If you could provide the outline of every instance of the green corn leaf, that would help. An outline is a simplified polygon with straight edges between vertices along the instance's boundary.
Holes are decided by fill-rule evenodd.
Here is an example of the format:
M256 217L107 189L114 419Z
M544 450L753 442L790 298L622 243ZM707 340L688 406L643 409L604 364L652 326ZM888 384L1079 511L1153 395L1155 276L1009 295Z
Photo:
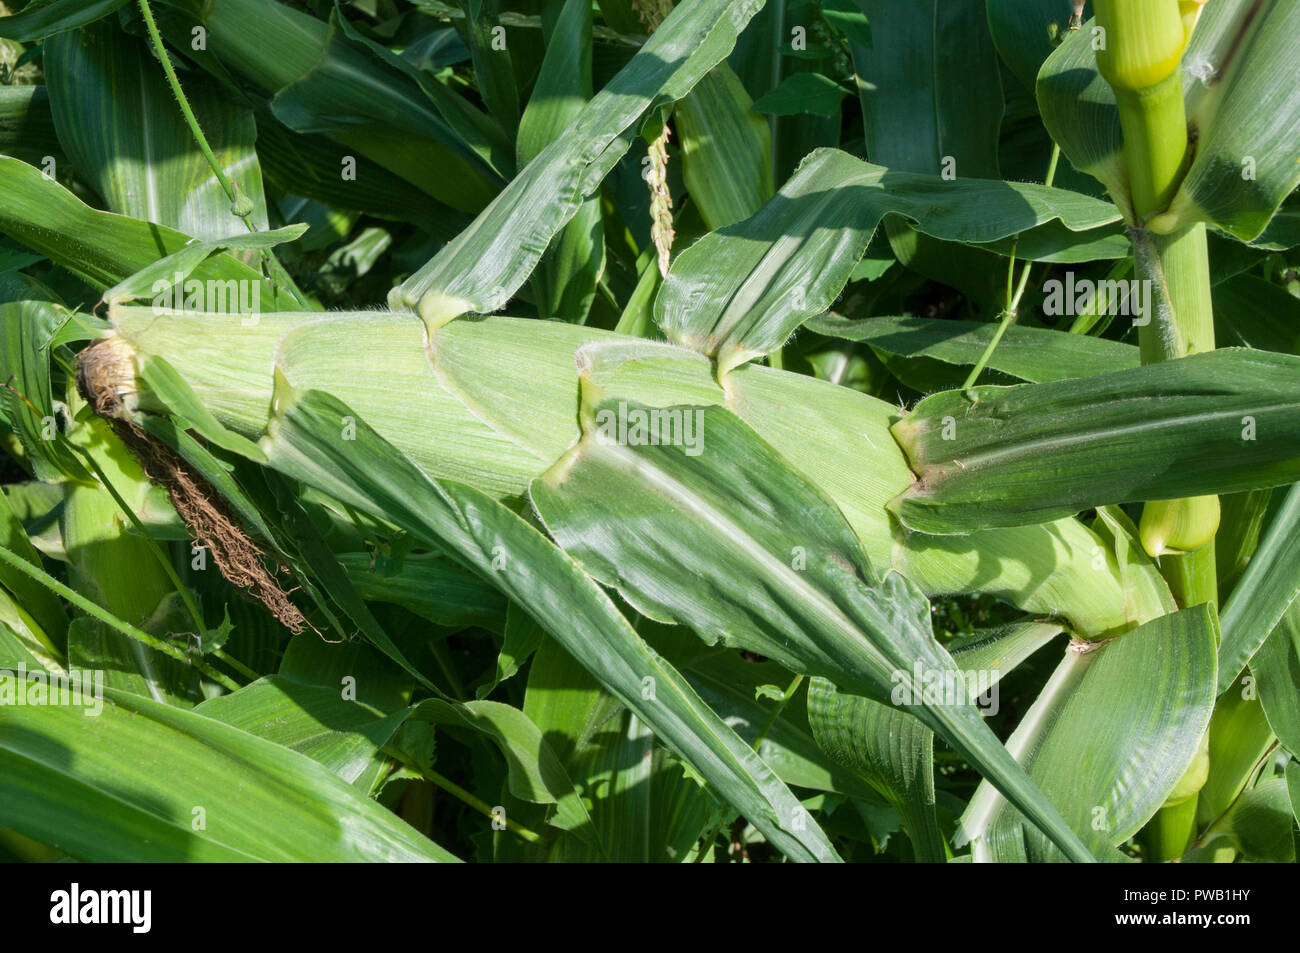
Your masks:
M1259 700L1269 725L1283 747L1295 757L1300 750L1300 694L1294 688L1300 681L1300 604L1294 602L1251 660L1250 670L1258 687Z
M615 586L644 616L691 626L698 634L772 658L794 671L829 678L850 691L889 701L895 684L913 687L912 663L940 672L956 673L955 664L932 637L927 601L911 583L895 572L876 585L854 534L830 501L737 418L718 408L676 408L652 421L642 437L630 438L620 430L647 409L611 399L586 408L584 439L530 489L534 505L556 540L604 584ZM1077 859L1089 858L1049 804L1024 781L999 742L964 698L956 704L910 709L1006 790ZM636 533L611 530L635 525Z
M837 859L828 840L781 781L699 698L680 674L646 647L612 603L572 561L510 511L474 489L449 482L433 483L337 400L314 390L288 396L283 389L277 400L278 413L262 445L273 467L331 493L334 497L394 523L430 545L449 550L519 603L620 699L680 753L786 855L803 861ZM355 441L339 439L345 416L355 420Z
M128 36L109 21L49 39L44 47L50 103L60 142L79 173L102 195L110 211L177 229L201 239L219 239L244 228L231 209L231 202L193 138L160 65L144 42ZM261 170L254 148L256 129L252 113L210 82L204 83L191 79L183 86L201 127L229 180L251 204L251 220L259 230L268 226Z
M983 4L922 0L899 4L889 0L857 0L870 23L872 46L854 48L854 62L860 81L868 156L876 165L922 173L938 173L948 158L956 178L999 178L997 148L1004 103L997 59Z
M984 527L1019 525L1054 519L1100 505L1241 491L1289 483L1300 478L1300 358L1266 352L1226 349L1174 361L1079 380L944 392L926 399L891 428L918 480L889 505L907 527L926 533L959 534Z
M456 858L362 795L328 769L305 756L212 719L120 691L104 689L103 711L94 718L77 706L0 706L0 823L87 861L452 861ZM0 682L13 684L14 675L5 675Z
M913 317L876 317L854 321L830 314L809 322L807 326L816 333L869 344L876 352L908 358L925 357L959 367L974 366L985 352L997 329L994 324ZM985 366L1028 382L1044 382L1091 376L1140 365L1137 347L1101 338L1014 325L1007 330Z
M773 662L749 662L732 652L713 651L686 664L684 672L705 701L748 743L757 745L758 754L789 784L818 791L836 792L882 803L880 795L853 772L830 758L817 744L809 724L805 693L799 692L789 701L775 720L771 719L774 702L755 698L759 686L788 681L791 672ZM758 737L766 725L767 731L760 742Z
M1029 90L1033 89L1042 65L1068 33L1075 6L1071 0L988 0L987 9L990 32L998 53L1017 80Z
M475 626L497 631L502 630L507 605L497 591L454 563L441 559L404 560L400 568L386 570L373 567L373 557L364 553L342 553L337 556L361 599L398 605L438 625L457 628Z
M55 159L55 170L65 159L51 116L48 92L46 86L0 86L0 153L20 159L30 164L41 166L48 157Z
M84 26L109 15L128 4L131 0L30 0L22 11L0 18L0 37L25 42L47 37Z
M555 234L564 226L631 145L630 133L654 105L677 101L730 51L737 34L761 4L748 0L703 0L678 6L627 65L582 110L561 137L545 148L474 222L434 258L388 296L394 310L417 308L426 322L434 326L468 311L487 313L502 308L531 273Z
M177 252L192 240L190 236L162 225L90 208L53 180L48 179L38 170L15 159L0 156L0 185L6 200L0 207L0 231L60 265L102 291L153 265L160 256ZM264 311L298 306L289 293L262 277L259 272L226 254L216 254L198 266L192 277L205 281L260 282L259 300Z
M205 260L218 252L269 249L284 243L294 241L307 231L308 225L296 224L273 230L265 230L191 242L178 251L163 257L109 289L103 294L103 300L111 307L130 301L157 295L158 287L170 287L174 282L186 278ZM228 309L213 306L216 311L238 311L241 301L237 285L223 286L222 290ZM177 287L174 292L177 300L185 300L184 287ZM205 305L211 305L210 296L204 295L202 299Z
M680 140L683 180L708 229L713 230L750 217L773 195L770 130L766 121L754 111L753 104L736 74L726 63L721 63L701 79L674 110L676 129Z
M0 414L13 430L28 455L36 476L47 482L89 478L86 469L60 438L61 425L55 413L50 371L52 339L71 317L67 310L48 301L26 300L0 304Z
M655 319L671 340L717 358L723 371L782 346L799 324L826 311L843 289L881 220L888 215L900 216L925 234L948 241L986 243L1027 231L1058 218L1069 230L1090 230L1118 219L1114 206L1086 196L1040 186L972 179L944 180L934 176L899 172L867 163L837 150L821 150L808 157L793 178L755 216L706 236L677 257L655 303Z
M1300 89L1294 81L1293 63L1300 52L1300 6L1287 0L1217 0L1206 5L1184 59L1188 120L1197 130L1195 159L1159 228L1169 230L1208 220L1244 241L1258 239L1284 200L1300 185Z
M945 862L947 853L936 819L933 771L933 733L919 721L900 709L864 697L839 693L827 679L813 678L809 686L809 721L818 744L837 761L854 769L880 790L901 816L918 862Z
M582 0L565 0L555 25L548 35L546 52L538 79L520 122L516 146L518 166L523 167L560 136L592 96L592 5ZM585 323L605 261L605 254L600 195L591 195L583 203L556 237L531 278L539 310L544 315L575 323Z
M204 702L195 708L195 712L309 757L365 794L383 767L378 753L409 715L405 707L388 713L361 702L342 699L340 688L301 683L279 676L268 676L231 693Z
M1128 840L1160 807L1197 755L1213 709L1216 625L1212 607L1204 605L1160 618L1120 637L1100 643L1074 643L1008 742L1008 747L1025 766L1032 780L1061 808L1072 825L1099 854ZM1061 854L985 783L973 798L961 822L964 835L974 840L974 859L999 862L1060 860Z
M1254 554L1224 607L1222 618L1223 641L1220 648L1219 693L1227 691L1249 661L1279 624L1300 593L1300 483L1287 492Z

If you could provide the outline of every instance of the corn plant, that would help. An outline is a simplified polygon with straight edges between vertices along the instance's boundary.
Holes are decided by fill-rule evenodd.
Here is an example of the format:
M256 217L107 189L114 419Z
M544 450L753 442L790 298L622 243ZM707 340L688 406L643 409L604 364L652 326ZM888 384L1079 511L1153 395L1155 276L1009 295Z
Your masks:
M0 5L0 412L0 856L38 860L1009 861L1294 861L1300 798L1300 229L1300 6L1288 0L555 0L522 4L428 0L36 0Z

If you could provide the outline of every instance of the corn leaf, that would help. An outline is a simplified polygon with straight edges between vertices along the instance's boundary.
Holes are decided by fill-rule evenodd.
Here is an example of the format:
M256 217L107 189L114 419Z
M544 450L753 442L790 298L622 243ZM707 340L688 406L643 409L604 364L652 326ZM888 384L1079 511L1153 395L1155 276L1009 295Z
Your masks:
M918 862L944 862L948 854L936 819L933 771L933 733L920 721L902 710L861 696L840 693L827 679L815 678L809 683L808 718L818 745L836 761L850 767L879 789L899 813Z
M1014 325L1007 330L985 366L1028 382L1044 382L1091 376L1140 365L1137 347L1091 336ZM926 357L956 366L972 366L980 360L997 330L995 324L914 317L876 317L854 321L830 314L807 323L810 329L820 334L869 344L875 351L907 358Z
M889 0L857 0L870 25L872 46L854 49L854 61L860 84L868 155L875 165L921 173L938 173L946 159L953 159L956 178L998 178L998 137L1002 119L1003 99L997 58L983 4L922 0L899 4Z
M51 115L48 92L46 86L0 86L0 152L34 165L41 165L47 156L55 159L55 168L64 158Z
M1283 747L1295 758L1300 756L1300 694L1295 687L1300 681L1300 603L1293 602L1287 612L1253 657L1249 668L1258 687L1259 700L1269 725Z
M1055 49L1056 43L1067 35L1074 8L1073 0L987 0L987 10L990 32L998 53L1016 79L1029 90L1033 89L1042 65Z
M1071 230L1088 230L1117 220L1116 208L1093 198L1041 186L972 179L944 180L934 176L897 172L834 150L821 150L808 157L797 172L755 216L706 236L677 257L655 304L655 318L670 340L718 358L722 371L780 347L801 323L828 310L843 288L881 221L888 215L900 216L925 234L948 241L983 243L1008 237L1057 219Z
M110 211L174 228L200 239L217 239L244 229L221 185L199 149L167 83L162 68L144 42L126 35L113 22L103 22L79 31L63 33L45 42L45 57L50 103L60 142L80 175L103 197ZM259 230L268 227L261 169L254 148L256 129L252 113L210 82L189 80L184 89L203 131L229 180L251 204L251 220Z
M703 77L674 110L676 130L680 140L683 181L709 231L728 225L754 215L773 194L771 138L767 122L754 111L753 104L736 74L724 61Z
M0 18L0 37L25 42L51 36L86 25L106 16L127 5L131 0L31 0L20 12Z
M1079 380L944 392L926 399L892 428L918 480L889 505L907 527L924 533L959 534L983 527L1021 525L1059 518L1098 505L1233 492L1291 483L1300 476L1300 358L1266 352L1226 349L1163 363Z
M1163 617L1122 636L1101 643L1073 644L1007 744L1045 794L1062 807L1069 822L1099 854L1127 840L1158 810L1195 758L1214 707L1216 620L1211 606L1204 605ZM985 783L970 803L962 820L963 834L974 841L974 859L999 862L1060 860L1062 854ZM1124 859L1112 851L1110 860Z
M1227 691L1249 661L1279 625L1300 592L1300 483L1288 491L1252 558L1228 599L1222 614L1223 641L1220 648L1219 693Z
M90 208L56 182L45 177L40 171L13 158L0 157L0 187L6 198L0 209L0 230L17 241L42 254L102 291L154 264L160 256L177 252L193 239L169 227ZM259 272L228 255L218 253L200 264L192 275L198 280L261 282L259 303L265 311L299 306L288 292L263 278Z
M456 859L310 758L204 716L107 688L101 714L91 718L76 706L0 706L0 823L87 861L452 861ZM0 681L13 683L14 675L4 675Z
M532 501L551 534L601 582L616 587L637 610L653 619L690 625L700 636L764 655L797 672L825 677L850 691L887 702L897 681L911 687L913 662L944 673L957 670L931 633L928 603L911 582L893 572L877 583L848 524L830 501L739 420L721 408L673 408L671 412L693 418L697 442L683 442L681 419L674 439L669 416L651 420L648 433L635 441L602 433L595 423L646 409L611 399L589 408L583 441L531 486ZM909 708L1001 786L1077 860L1089 857L1049 803L1027 784L999 742L970 705Z
M737 34L760 5L750 0L704 0L678 6L624 68L585 106L561 137L549 145L525 168L464 232L388 296L394 310L417 308L426 322L436 325L468 311L487 313L501 308L530 275L549 243L629 148L631 132L653 105L677 101L730 51Z
M337 400L314 390L287 396L283 389L277 400L278 412L263 446L274 468L328 492L340 500L392 522L434 547L451 551L522 606L613 693L677 751L789 858L806 861L837 859L828 840L777 776L704 704L676 670L650 650L591 579L543 537L507 509L474 489L449 482L433 483ZM355 419L355 441L340 441L345 416ZM645 698L648 678L653 699Z

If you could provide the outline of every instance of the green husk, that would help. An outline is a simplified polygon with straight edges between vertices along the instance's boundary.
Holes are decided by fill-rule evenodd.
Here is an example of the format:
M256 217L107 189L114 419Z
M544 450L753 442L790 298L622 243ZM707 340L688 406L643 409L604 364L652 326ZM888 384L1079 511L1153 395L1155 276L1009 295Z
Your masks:
M127 407L159 413L177 400L150 389L168 378L157 371L170 366L221 426L251 439L261 436L271 415L275 369L295 387L326 390L344 402L431 477L465 482L520 508L529 481L545 472L580 436L577 413L580 377L611 394L651 406L725 404L833 499L859 538L874 567L900 569L928 593L992 592L1031 612L1059 616L1086 638L1113 634L1163 614L1166 607L1150 586L1136 586L1121 573L1115 556L1098 535L1071 518L1046 525L989 530L956 540L906 532L893 523L884 505L913 482L905 460L888 431L896 408L866 395L808 377L756 366L740 367L727 376L725 392L713 378L709 360L693 352L580 326L500 317L456 320L426 336L426 325L416 315L392 312L268 313L246 327L236 316L116 306L109 316L133 355L137 390ZM636 360L608 361L608 349L635 348ZM517 368L529 368L526 380L515 375Z

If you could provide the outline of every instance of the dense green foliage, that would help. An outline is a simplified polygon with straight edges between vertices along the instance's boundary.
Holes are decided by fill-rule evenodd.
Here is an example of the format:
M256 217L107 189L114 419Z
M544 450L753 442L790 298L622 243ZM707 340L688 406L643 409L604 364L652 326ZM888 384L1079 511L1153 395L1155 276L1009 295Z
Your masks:
M0 5L0 754L0 859L799 862L1295 861L1300 770L1300 3L1281 0L467 0L8 0Z

